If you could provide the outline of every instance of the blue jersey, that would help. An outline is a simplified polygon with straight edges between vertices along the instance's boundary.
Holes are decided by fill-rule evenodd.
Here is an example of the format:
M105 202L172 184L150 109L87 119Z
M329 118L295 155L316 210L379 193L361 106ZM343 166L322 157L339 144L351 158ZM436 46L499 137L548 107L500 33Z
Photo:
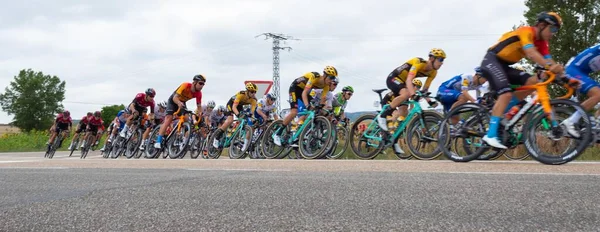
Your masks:
M600 71L600 44L599 44L585 50L576 56L572 58L567 62L566 67L569 68L576 68L583 73L587 74Z

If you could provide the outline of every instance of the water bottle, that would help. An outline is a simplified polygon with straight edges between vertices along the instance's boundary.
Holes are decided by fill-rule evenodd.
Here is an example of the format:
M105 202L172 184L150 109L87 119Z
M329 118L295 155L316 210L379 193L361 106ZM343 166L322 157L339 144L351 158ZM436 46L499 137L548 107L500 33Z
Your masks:
M514 106L507 112L505 116L506 120L510 120L518 113L522 106L526 104L528 102L524 100L518 103L518 104Z

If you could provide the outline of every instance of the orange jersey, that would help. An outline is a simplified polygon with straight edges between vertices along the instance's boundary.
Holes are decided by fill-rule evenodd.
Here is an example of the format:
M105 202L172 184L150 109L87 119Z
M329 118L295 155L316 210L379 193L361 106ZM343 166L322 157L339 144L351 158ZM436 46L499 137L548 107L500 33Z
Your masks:
M202 91L194 92L194 93L191 91L192 87L192 83L186 82L187 83L182 83L176 90L174 93L179 95L179 100L183 102L187 102L189 100L193 98L196 98L196 102L198 105L201 104L202 95Z
M524 50L528 48L534 47L547 59L551 58L549 52L549 47L547 41L541 40L537 40L535 36L535 31L534 27L524 26L516 29L516 30L503 34L496 44L489 48L489 51L494 53L501 60L513 64L519 62L523 58L525 58L525 54Z

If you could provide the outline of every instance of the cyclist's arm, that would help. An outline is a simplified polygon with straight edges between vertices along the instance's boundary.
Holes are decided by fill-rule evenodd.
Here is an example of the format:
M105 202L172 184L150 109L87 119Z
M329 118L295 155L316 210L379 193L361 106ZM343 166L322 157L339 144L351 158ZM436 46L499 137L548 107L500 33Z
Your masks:
M255 111L256 111L257 105L257 100L253 98L253 99L250 100L251 106L251 112L253 116Z
M413 80L416 76L418 69L417 65L413 65L410 69L405 82L406 86L410 96L414 95L416 93L415 88L412 82Z
M323 89L322 90L321 94L320 105L326 105L327 103L327 95L329 92L329 85L325 85Z
M174 103L180 107L184 107L185 105L186 104L179 99L180 97L180 95L176 93L175 95L174 93L173 99L172 97Z
M302 100L304 104L308 107L310 104L310 102L308 102L308 96L312 88L312 86L307 85L304 89L302 93Z
M434 71L433 70L427 78L422 89L423 92L428 92L428 90L433 80L434 80L437 75L437 70Z
M196 110L195 115L197 115L198 119L202 118L203 116L202 105L199 103L197 103L197 107Z
M237 107L242 99L243 95L239 93L238 94L237 92L236 97L232 105L232 110L235 115L239 115L240 112L237 109Z

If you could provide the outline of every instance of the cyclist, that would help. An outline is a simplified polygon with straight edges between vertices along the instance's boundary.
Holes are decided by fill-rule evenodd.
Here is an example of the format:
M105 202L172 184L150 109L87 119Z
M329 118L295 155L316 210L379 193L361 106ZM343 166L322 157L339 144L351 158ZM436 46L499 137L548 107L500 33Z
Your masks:
M154 119L148 121L147 125L145 125L146 128L142 137L142 142L140 145L139 150L144 151L147 140L150 133L154 128L153 125L159 125L163 122L166 115L166 102L162 102L157 104L159 106L155 109L154 114Z
M226 110L225 106L221 105L216 109L218 110L213 110L213 111L210 116L209 120L211 127L212 128L216 128L220 126L225 120L227 116L225 114Z
M79 121L77 129L69 146L67 150L71 150L73 148L77 150L77 145L79 144L73 144L73 141L78 139L80 134L80 133L85 130L88 122L88 118L89 119L94 115L90 112L89 112Z
M277 114L276 113L276 108L275 101L277 100L272 94L268 94L263 98L259 99L257 103L257 108L255 111L254 117L257 119L259 124L262 124L267 121L272 115L276 121L277 120L279 119Z
M400 115L400 109L399 111L397 107L392 113L392 115L386 117L388 128L396 128L399 124L399 123L405 119L405 117ZM391 103L395 97L394 91L390 91L383 97L382 101L386 104L391 104ZM413 82L414 90L418 91L422 86L423 85L421 80L417 79L413 79L412 84ZM403 150L399 146L397 149L399 151Z
M100 111L96 111L93 115L88 121L87 127L83 142L82 143L80 147L80 148L84 148L86 144L86 140L89 135L94 136L94 140L96 139L96 136L99 129L103 128L103 121L101 117L101 113Z
M377 118L377 122L380 128L385 131L388 131L386 116L391 116L397 107L400 106L400 115L405 118L407 114L407 106L400 104L416 94L416 91L413 84L413 79L417 77L427 77L424 87L422 91L427 92L431 83L437 74L437 70L442 66L447 54L442 49L434 48L430 50L428 60L417 57L411 59L395 69L388 75L386 82L387 87L393 92L394 96L389 108L385 111ZM398 153L400 152L399 145L395 142L394 150Z
M353 95L354 91L353 87L349 86L345 86L342 90L342 91L335 94L333 98L333 103L332 103L334 114L338 118L343 121L347 121L347 119L345 113L345 109L347 105L348 102Z
M332 81L329 86L329 90L326 95L325 98L325 104L324 108L330 110L332 110L332 105L334 96L333 92L337 86L338 84L337 78L336 80ZM323 89L312 89L309 95L312 99L311 100L311 104L314 105L318 105L321 101ZM305 107L299 107L299 111L303 111ZM298 123L302 125L303 122Z
M480 66L483 75L490 84L490 89L496 91L498 97L493 107L491 116L489 130L483 139L488 145L498 148L504 149L508 148L499 142L497 134L498 127L503 117L503 112L515 105L532 92L531 90L515 92L514 96L511 92L510 85L532 85L536 83L538 79L534 76L511 67L509 65L514 64L526 57L554 73L560 74L564 71L563 66L553 61L549 52L549 47L548 42L559 30L562 24L562 19L557 13L551 12L542 12L537 16L537 20L535 26L523 26L502 35L498 42L489 48Z
M227 111L224 113L227 117L224 123L215 132L215 138L213 141L213 147L218 148L219 146L219 141L224 133L233 122L233 115L236 115L241 121L240 117L242 116L241 111L243 111L243 106L250 104L251 106L251 114L253 115L255 111L257 103L257 100L255 96L258 89L257 85L251 82L245 84L246 90L244 91L240 91L233 96L227 103ZM242 150L244 150L247 148L251 133L247 133L247 137L245 138Z
M296 116L298 112L299 105L309 104L311 99L309 96L311 89L323 89L321 96L321 100L319 107L325 106L326 96L329 91L330 84L337 79L338 74L337 69L332 66L325 66L322 76L319 72L311 72L307 73L293 81L289 88L290 104L290 112L283 120L283 126L285 130L281 130L273 135L273 140L276 145L281 146L281 136L285 134L285 131L290 123ZM302 99L298 99L299 96Z
M478 66L474 68L475 73L474 75L468 74L461 74L456 76L441 84L438 90L437 96L442 104L444 109L444 113L446 113L455 107L462 104L469 102L476 102L476 99L472 97L469 93L470 90L477 90L477 97L479 97L479 89L487 80L483 78L481 72L481 68Z
M110 143L114 137L115 136L116 136L118 132L122 130L129 115L124 111L126 110L120 110L117 114L115 118L113 120L107 131L110 133L108 138L103 146L100 150L100 151L104 151L107 143Z
M63 134L63 142L66 137L67 137L72 126L72 120L70 116L70 112L66 110L62 113L59 113L56 118L52 127L51 134L49 141L45 144L48 145L48 146L53 143L58 133L62 132ZM60 141L59 146L62 145L62 141Z
M128 117L125 125L123 129L120 133L120 136L124 138L126 135L129 126L131 126L132 122L137 119L145 108L150 107L150 113L151 111L150 117L153 118L153 113L155 109L155 105L154 98L157 92L153 88L149 88L143 93L138 93L131 103L125 109L130 116Z
M185 102L193 98L196 98L196 106L197 104L196 114L200 114L200 118L202 115L202 108L201 104L202 96L202 90L206 82L206 78L203 75L199 74L193 77L193 82L191 83L187 82L180 85L173 93L169 98L166 109L166 115L164 120L160 128L156 143L154 143L154 148L160 149L162 140L168 127L170 126L173 121L173 115L176 111L178 112L181 108L185 108Z
M566 65L566 73L569 78L578 80L581 84L579 92L589 97L580 104L587 111L593 110L600 100L600 84L592 78L590 76L591 73L596 73L600 72L600 44L590 47L568 61ZM574 125L582 116L577 110L573 115L563 122L570 134L576 137L579 137L579 132L575 130ZM596 111L595 116L596 125L600 120L600 111Z

